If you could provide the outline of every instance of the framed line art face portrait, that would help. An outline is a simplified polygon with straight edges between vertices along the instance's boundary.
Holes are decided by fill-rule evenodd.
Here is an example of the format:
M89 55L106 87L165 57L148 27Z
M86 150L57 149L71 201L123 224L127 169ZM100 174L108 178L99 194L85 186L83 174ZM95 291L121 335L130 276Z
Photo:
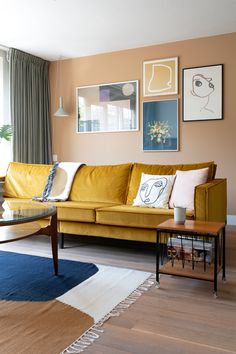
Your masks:
M147 101L143 103L143 151L147 152L150 151L179 151L178 132L178 99L169 100L153 101Z
M151 96L170 95L178 93L178 58L176 57L174 58L161 59L157 60L145 61L143 64L143 96L146 97Z
M223 63L218 65L213 65L191 68L184 68L183 71L183 121L194 121L215 120L219 120L223 119Z

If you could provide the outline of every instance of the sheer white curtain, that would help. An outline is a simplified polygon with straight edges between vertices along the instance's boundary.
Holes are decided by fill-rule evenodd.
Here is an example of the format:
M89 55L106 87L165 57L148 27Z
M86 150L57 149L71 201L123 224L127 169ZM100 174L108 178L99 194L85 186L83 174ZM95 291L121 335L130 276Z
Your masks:
M10 119L10 113L9 94L10 90L9 89L9 63L7 59L8 51L0 49L0 127L5 124L11 124ZM3 139L0 143L0 175L4 175L6 171L8 164L12 159L12 142L8 142Z

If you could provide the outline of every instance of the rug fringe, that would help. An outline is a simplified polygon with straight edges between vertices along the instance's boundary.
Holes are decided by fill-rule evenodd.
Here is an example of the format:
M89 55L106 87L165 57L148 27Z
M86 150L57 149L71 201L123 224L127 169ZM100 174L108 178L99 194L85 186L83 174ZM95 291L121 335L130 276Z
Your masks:
M68 347L63 351L59 354L77 354L82 352L97 339L101 336L99 335L105 331L101 327L109 318L118 316L122 313L127 309L146 291L155 283L155 274L151 274L146 280L125 299L121 302L113 309L99 321L91 327L81 336Z

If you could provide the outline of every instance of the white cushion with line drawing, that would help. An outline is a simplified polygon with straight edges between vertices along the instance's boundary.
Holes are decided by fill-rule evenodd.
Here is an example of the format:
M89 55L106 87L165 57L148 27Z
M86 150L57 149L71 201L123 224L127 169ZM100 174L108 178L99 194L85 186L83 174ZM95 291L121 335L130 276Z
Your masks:
M136 197L133 202L133 206L139 206L157 208L168 208L168 204L173 185L175 177L174 175L151 175L142 173L141 180L138 192Z

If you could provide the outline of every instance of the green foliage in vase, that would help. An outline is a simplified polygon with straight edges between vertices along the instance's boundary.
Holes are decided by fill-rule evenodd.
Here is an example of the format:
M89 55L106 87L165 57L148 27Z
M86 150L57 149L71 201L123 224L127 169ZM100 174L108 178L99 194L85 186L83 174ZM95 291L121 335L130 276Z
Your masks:
M0 143L2 139L5 139L6 141L10 141L13 134L13 130L11 125L6 124L1 127L0 128Z

